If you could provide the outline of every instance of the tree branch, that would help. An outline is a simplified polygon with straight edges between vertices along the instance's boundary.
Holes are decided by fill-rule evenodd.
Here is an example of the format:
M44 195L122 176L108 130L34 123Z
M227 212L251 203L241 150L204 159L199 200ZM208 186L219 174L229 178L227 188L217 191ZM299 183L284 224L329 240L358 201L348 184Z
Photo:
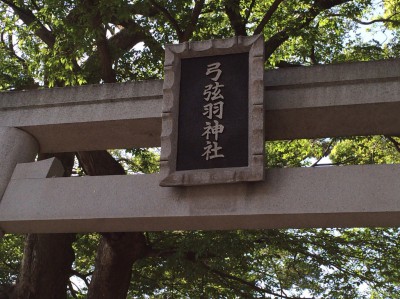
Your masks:
M34 34L42 40L49 48L53 48L56 42L56 38L52 31L47 29L39 20L33 13L33 12L25 7L21 7L16 5L13 1L7 0L0 0L11 8L27 26L32 26L34 30ZM72 61L73 65L74 71L80 70L78 63L74 60ZM37 10L41 9L37 5L35 1L32 1L33 5ZM61 86L64 84L56 84ZM46 77L43 81L46 82ZM73 50L68 51L71 53Z
M300 67L304 66L299 63L292 63L287 61L281 60L275 65L280 68L298 67Z
M145 42L147 46L151 46L153 51L157 51L162 53L163 49L162 49L161 45L154 41L153 37L141 27L133 21L131 20L123 23L124 28L119 32L110 38L109 38L107 42L110 48L109 48L112 60L114 62L117 60L134 46L140 42ZM98 83L101 79L100 75L99 64L99 52L97 51L88 58L83 67L84 71L89 74L87 80L88 83Z
M158 3L154 0L149 0L150 3L158 10L162 13L171 24L175 30L178 37L179 41L183 41L184 35L177 21L166 8Z
M275 0L269 8L263 17L263 18L257 27L254 32L254 35L262 33L263 30L265 26L269 21L279 6L284 0Z
M235 281L236 282L240 283L249 287L253 290L262 293L274 296L285 299L311 299L313 298L293 297L289 297L282 294L275 293L270 290L267 290L263 288L257 287L254 283L250 282L238 277L222 271L215 269L212 268L205 263L204 262L200 262L200 266L201 265L206 269L212 273L217 275L223 278Z
M314 167L319 165L317 164L325 157L330 153L332 145L335 140L335 138L333 138L328 145L319 159L310 166L310 167Z
M254 0L252 0L251 4L250 4L249 8L246 13L245 20L246 23L248 23L251 13L256 1Z
M246 28L245 26L245 22L240 14L240 0L228 0L230 1L226 1L225 7L225 11L230 21L230 23L234 31L236 36L247 36Z
M316 0L314 1L315 7L316 9L321 10L321 11L326 10L338 5L343 4L347 2L351 2L348 0Z
M154 42L154 38L147 32L141 27L132 20L123 23L124 29L123 29L108 40L108 42L111 46L111 51L114 61L120 57L124 54L139 42ZM160 44L158 50L162 49Z
M31 2L33 7L38 11L40 10L40 7L38 5L36 0L32 0L29 2Z
M196 2L195 0L195 5L193 9L189 23L184 33L183 34L183 41L188 41L192 35L195 29L195 27L198 21L198 19L202 10L203 9L205 0L197 0Z
M393 137L395 136L391 136L385 135L383 136L388 139L393 145L397 151L398 152L400 153L400 142L396 141Z
M89 284L90 284L88 280L87 279L88 276L93 275L93 272L91 272L87 274L82 274L79 272L75 270L71 270L71 273L72 275L77 277L84 281L84 282L87 288L88 286L89 288Z
M74 289L72 285L72 282L70 281L68 281L68 288L72 297L75 299L78 299L78 297L75 290Z
M86 174L99 176L100 175L124 175L125 171L123 167L106 151L88 151L86 152L78 152L77 157L82 168Z
M35 30L35 35L36 35L45 43L51 48L54 46L55 42L55 37L54 37L52 32L47 29L36 17L29 9L17 6L13 1L5 0L0 0L1 1L5 4L7 5L14 10L14 11L27 26L30 26L36 24L40 27Z
M351 162L355 160L355 157L348 157L350 158L346 158L345 160L333 163L328 163L318 164L313 167L319 167L332 166L336 166L345 165L345 163L347 163Z
M314 5L305 13L300 17L301 21L294 25L290 25L284 29L274 35L265 42L265 59L267 60L275 51L275 50L292 36L296 36L300 34L300 31L311 23L320 13L333 7L350 1L352 0L315 0Z
M329 14L329 16L334 17L342 17L350 19L355 22L362 25L370 25L376 23L390 23L394 25L399 26L400 25L400 21L391 19L392 18L395 16L400 14L400 13L395 13L393 14L387 18L378 18L373 20L367 21L363 21L353 17L341 14Z
M310 52L310 58L311 62L313 65L317 65L319 64L317 59L316 56L315 50L315 46L314 43L311 47Z
M97 50L100 59L101 75L102 78L105 83L113 83L117 82L116 78L116 74L113 68L113 60L110 51L109 46L106 35L106 30L102 28L98 28L98 32L96 40Z
M14 81L15 82L11 84L15 90L31 89L35 89L39 86L31 75L27 61L18 55L14 49L13 37L11 33L8 36L8 41L4 39L5 33L3 31L0 35L0 48L2 48L9 54L11 58L15 58L22 67L24 74L19 74L19 78L25 78L25 80L22 80L20 84L17 80L17 83L12 77L7 75L4 73L1 75L7 79L10 83Z
M8 38L9 38L8 45L4 37L5 33L3 31L0 36L1 44L3 49L7 51L10 55L11 56L15 58L22 64L24 68L27 67L26 61L24 59L17 55L14 49L12 39L12 35L9 35Z
M103 17L100 11L96 8L100 3L96 0L88 0L85 7L88 11L92 11L96 12L90 17L88 24L91 28L95 34L95 42L97 47L97 51L99 59L99 63L101 74L101 79L106 83L116 83L116 76L115 72L113 68L113 61L109 45L107 38L107 32L105 27L103 24Z

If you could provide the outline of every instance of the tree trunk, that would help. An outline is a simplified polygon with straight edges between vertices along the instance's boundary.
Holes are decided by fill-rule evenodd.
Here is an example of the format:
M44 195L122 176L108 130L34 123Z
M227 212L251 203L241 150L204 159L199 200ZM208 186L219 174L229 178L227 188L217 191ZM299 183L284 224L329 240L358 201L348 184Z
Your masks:
M19 278L19 281L15 290L15 298L22 299L60 299L67 298L67 285L70 274L71 265L74 260L74 253L71 245L75 238L75 234L28 234L25 244L24 255Z
M133 265L135 261L144 257L148 250L143 233L111 233L104 234L100 243L97 254L94 273L88 291L87 299L125 299L129 288Z
M67 298L67 286L70 275L71 266L74 260L74 253L72 248L72 244L75 238L75 234L29 234L26 238L24 251L24 255L18 280L12 298L25 299L60 299ZM65 170L64 176L70 176L72 169L74 158L74 154L70 153L51 155L45 154L39 156L39 160L55 156L61 160Z
M150 251L148 247L143 233L137 232L132 233L104 233L98 248L95 264L95 268L88 291L87 299L125 299L127 295L132 272L132 267L134 262L144 257ZM126 173L123 168L107 151L93 151L91 152L79 152L77 156L86 174L91 175L121 175Z

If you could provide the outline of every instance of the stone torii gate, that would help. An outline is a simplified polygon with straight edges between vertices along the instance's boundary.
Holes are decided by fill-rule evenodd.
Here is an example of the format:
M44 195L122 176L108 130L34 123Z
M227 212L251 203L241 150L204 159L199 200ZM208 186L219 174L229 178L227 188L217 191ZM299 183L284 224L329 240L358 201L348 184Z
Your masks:
M160 174L68 178L58 177L64 171L58 161L54 159L31 163L39 151L49 153L137 147L160 147L161 120L162 80L130 83L98 85L0 93L0 230L11 233L30 233L165 230L283 228L379 226L400 226L400 167L396 165L371 165L316 168L267 169L265 182L185 187L159 187ZM265 72L265 140L273 140L381 134L400 135L400 59L374 62L367 62L273 70Z

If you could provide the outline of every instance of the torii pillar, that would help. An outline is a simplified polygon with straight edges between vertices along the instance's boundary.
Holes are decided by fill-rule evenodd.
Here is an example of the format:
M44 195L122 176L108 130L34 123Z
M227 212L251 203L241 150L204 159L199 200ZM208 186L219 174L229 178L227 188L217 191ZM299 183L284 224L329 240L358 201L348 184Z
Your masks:
M17 163L33 162L39 150L39 145L35 138L29 134L19 129L11 127L0 127L0 202L2 198Z

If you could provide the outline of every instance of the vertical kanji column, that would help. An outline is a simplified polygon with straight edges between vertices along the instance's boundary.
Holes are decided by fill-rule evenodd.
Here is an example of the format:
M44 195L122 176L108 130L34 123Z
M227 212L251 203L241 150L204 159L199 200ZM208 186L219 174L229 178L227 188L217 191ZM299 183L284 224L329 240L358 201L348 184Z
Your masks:
M35 138L29 134L19 129L10 127L0 127L0 202L17 163L33 162L39 149L39 145Z

